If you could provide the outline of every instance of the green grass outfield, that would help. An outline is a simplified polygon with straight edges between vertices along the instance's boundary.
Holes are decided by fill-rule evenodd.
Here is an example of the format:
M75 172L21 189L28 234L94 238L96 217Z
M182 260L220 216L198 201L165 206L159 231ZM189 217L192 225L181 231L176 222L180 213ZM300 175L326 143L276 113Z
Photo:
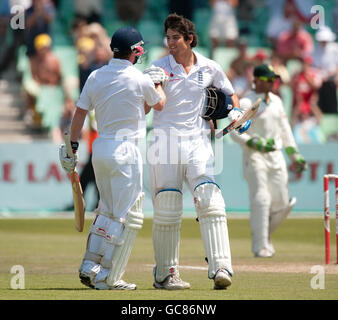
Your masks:
M76 232L72 219L0 219L0 300L7 300L178 300L338 300L338 265L333 264L326 266L324 262L324 241L323 218L288 218L275 233L272 238L277 254L269 259L256 258L252 257L249 222L247 218L238 219L229 217L228 222L234 272L233 283L229 290L213 291L213 282L207 278L207 265L204 259L204 253L198 223L192 218L182 220L182 227L180 253L181 277L191 283L191 289L183 291L169 291L155 290L152 286L152 268L154 264L151 235L151 219L145 219L143 228L139 233L123 279L138 284L138 290L130 292L92 290L82 285L78 278L78 270L86 244L86 239L91 220L86 220L85 230L81 233ZM11 289L11 279L16 275L11 273L11 268L15 265L21 265L25 272L25 289ZM317 269L324 271L324 289L313 289L311 283L320 284L313 279L317 274L311 273ZM332 257L335 261L335 242L332 234ZM332 221L332 233L335 229Z

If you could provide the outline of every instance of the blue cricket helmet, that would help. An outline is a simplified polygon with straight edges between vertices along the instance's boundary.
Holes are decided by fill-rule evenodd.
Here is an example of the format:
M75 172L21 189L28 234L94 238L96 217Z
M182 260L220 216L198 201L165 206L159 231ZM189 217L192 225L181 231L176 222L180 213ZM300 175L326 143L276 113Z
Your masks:
M110 47L113 52L128 52L133 50L145 44L146 42L144 41L142 36L140 32L136 29L133 27L129 26L127 27L123 27L117 30L113 35L111 39Z
M224 92L214 87L206 87L205 90L205 99L201 117L207 120L214 120L226 118L229 112L232 110L233 106L232 100L230 96L225 94Z

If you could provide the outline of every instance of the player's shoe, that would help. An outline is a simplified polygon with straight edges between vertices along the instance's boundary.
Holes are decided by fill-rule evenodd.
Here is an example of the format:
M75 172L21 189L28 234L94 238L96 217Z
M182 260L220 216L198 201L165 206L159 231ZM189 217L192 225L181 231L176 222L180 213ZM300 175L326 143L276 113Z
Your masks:
M88 260L84 260L81 265L79 269L79 276L81 283L90 288L94 288L94 280L96 276L99 272L101 268L101 266L100 265Z
M218 269L214 278L214 289L217 290L227 289L232 283L231 276L232 276L230 272L228 270L224 269Z
M261 249L257 252L256 252L254 256L260 258L270 258L275 254L272 251L267 248L263 248Z
M267 250L268 249L272 254L273 256L275 253L275 249L270 239L268 242Z
M81 283L90 288L94 288L94 285L91 280L90 275L89 275L85 273L79 273L79 276Z
M102 281L95 283L95 289L100 290L136 290L137 288L136 284L126 282L121 279L116 282L111 286L107 284L108 283Z
M165 280L161 282L157 282L155 277L153 278L155 278L153 286L157 289L176 290L182 290L191 288L189 283L184 281L176 274L172 274L165 278Z

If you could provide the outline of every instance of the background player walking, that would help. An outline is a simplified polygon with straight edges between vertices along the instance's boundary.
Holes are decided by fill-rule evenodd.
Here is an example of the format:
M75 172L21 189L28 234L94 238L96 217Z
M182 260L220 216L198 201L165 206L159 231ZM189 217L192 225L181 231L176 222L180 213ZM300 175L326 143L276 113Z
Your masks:
M263 101L258 110L249 129L241 135L231 131L231 136L243 149L243 173L249 187L250 201L250 223L252 234L252 251L256 257L272 257L275 252L270 236L291 211L296 202L296 198L289 199L288 178L287 166L281 149L284 148L292 163L291 167L297 174L306 169L306 163L303 157L298 151L287 116L284 109L283 103L279 97L271 92L278 76L267 64L256 66L253 73L255 89L240 101L241 108L245 109L251 106L252 102L261 97Z

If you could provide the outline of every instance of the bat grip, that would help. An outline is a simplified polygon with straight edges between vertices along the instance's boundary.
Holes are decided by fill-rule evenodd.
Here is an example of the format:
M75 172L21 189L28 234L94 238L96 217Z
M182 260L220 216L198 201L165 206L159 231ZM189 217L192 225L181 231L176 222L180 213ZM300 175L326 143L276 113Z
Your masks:
M70 137L68 132L65 132L63 136L64 136L64 139L66 147L68 157L71 158L73 157L73 153L70 141Z

